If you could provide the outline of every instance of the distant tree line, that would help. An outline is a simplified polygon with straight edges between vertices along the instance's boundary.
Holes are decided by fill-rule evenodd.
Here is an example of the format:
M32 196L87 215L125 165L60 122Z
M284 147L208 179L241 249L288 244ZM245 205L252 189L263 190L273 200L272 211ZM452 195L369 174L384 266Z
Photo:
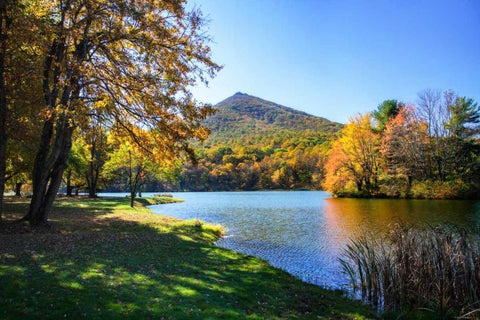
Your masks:
M290 189L319 189L324 176L324 166L329 148L330 137L324 133L307 132L307 133L286 131L281 134L261 138L249 135L250 140L258 141L256 145L245 146L240 143L229 146L223 144L203 146L198 144L195 149L197 159L194 163L178 161L169 166L157 167L157 174L148 174L142 186L143 190L180 191L216 191ZM128 189L125 180L118 177L109 180L106 186L109 191L123 191Z
M304 138L298 132L297 137L285 140L279 147L268 145L264 147L245 147L237 146L233 148L221 146L204 150L197 166L185 165L181 168L178 177L178 189L198 191L233 190L257 190L280 189L318 189L324 176L323 170L329 145L326 140L318 137Z

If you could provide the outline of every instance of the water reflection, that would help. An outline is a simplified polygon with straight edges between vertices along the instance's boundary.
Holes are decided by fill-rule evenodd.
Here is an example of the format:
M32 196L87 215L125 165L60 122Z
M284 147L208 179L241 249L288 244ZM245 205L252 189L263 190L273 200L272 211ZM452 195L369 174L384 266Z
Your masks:
M480 226L480 204L475 201L448 201L438 200L434 201L422 200L365 199L344 199L326 198L324 202L323 213L325 217L325 229L328 235L330 254L339 257L349 240L367 232L379 236L383 235L393 223L402 223L417 228L421 228L429 225L450 224L473 229Z
M364 229L380 234L386 231L389 224L400 221L414 225L452 223L462 226L480 226L480 202L471 201L382 200L352 199L332 199L327 192L213 192L211 193L177 193L173 195L186 201L182 203L156 206L151 207L156 212L184 219L199 219L224 225L228 230L226 237L218 241L218 245L267 260L270 264L285 270L305 281L329 287L345 289L348 283L347 277L341 273L341 268L337 260L349 239L358 235Z
M479 226L480 218L480 209L478 201L424 200L403 200L381 199L341 199L327 198L325 202L324 212L326 216L326 220L334 224L334 228L339 228L344 229L345 234L352 235L356 234L360 229L364 229L380 233L387 229L390 224L400 222L409 225L420 227L427 225L435 225L449 223L464 227Z

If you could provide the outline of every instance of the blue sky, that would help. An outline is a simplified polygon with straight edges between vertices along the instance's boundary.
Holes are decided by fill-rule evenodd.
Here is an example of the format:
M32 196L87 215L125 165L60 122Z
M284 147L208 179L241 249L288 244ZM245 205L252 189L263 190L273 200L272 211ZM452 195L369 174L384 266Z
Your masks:
M198 6L210 21L206 31L213 39L211 46L214 60L225 67L207 87L199 86L192 89L194 97L200 101L214 104L239 91L336 121L346 123L351 116L373 110L385 99L396 99L406 102L416 102L418 92L428 88L445 90L450 88L463 96L471 97L480 103L480 0L432 1L418 0L242 0L191 0L189 5Z

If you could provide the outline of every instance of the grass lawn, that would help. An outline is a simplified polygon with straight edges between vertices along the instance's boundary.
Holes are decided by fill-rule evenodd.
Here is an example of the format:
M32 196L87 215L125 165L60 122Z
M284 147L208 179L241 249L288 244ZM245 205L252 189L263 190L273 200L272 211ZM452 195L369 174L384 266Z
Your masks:
M22 217L28 207L28 200L6 198L4 224L0 226L0 319L67 318L104 319L128 318L149 319L276 319L362 319L375 317L368 307L342 297L341 293L306 284L282 271L272 267L262 260L214 246L214 242L221 233L221 228L192 221L183 221L150 213L145 205L160 201L172 201L172 198L140 199L132 210L128 198L72 199L62 198L57 201L50 217L52 228L37 228L13 221Z

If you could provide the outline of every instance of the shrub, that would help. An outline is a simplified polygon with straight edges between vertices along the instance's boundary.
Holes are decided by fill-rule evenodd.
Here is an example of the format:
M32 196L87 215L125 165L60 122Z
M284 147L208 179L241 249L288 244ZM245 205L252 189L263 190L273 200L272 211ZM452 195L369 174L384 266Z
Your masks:
M444 182L438 180L415 181L412 185L411 192L412 198L439 199L454 199L461 198L465 195L468 188L466 184L462 180L458 179L456 180Z
M408 198L408 189L407 178L401 175L393 176L386 175L381 178L379 185L379 194L384 197L391 198Z

